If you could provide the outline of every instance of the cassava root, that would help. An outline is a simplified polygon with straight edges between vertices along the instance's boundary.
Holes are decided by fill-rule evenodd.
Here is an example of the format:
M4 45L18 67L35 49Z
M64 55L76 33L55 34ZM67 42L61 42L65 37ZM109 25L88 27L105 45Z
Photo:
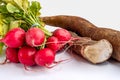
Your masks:
M96 41L86 37L80 37L76 34L72 32L71 31L72 37L79 38L81 39L76 40L73 44L70 49L79 55L81 55L87 60L90 62L95 64L104 62L110 58L112 54L113 49L112 46L109 41L108 41L104 39L102 39L98 41Z
M56 16L51 16L39 18L42 19L43 22L45 22L45 24L53 26L61 27L74 32L81 36L90 37L94 40L97 40L106 39L112 44L113 48L113 52L112 57L117 60L120 61L120 31L115 30L106 28L102 28L98 27L100 28L96 27L96 26L85 19L80 17L75 16L60 15Z

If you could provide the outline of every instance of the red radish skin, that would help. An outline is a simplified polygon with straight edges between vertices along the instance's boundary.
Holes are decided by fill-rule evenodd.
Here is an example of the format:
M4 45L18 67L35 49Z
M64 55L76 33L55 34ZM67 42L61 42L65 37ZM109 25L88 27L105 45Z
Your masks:
M35 65L35 63L34 58L37 50L33 47L27 46L25 46L21 48L20 49L18 53L18 58L20 62L21 63L27 66L31 66Z
M51 49L55 52L58 51L60 49L60 45L59 41L57 37L52 36L48 38L47 41L46 45L48 49L49 48Z
M45 48L40 50L39 50L35 56L35 61L37 65L46 67L47 65L51 65L54 61L55 57L54 53L51 49L47 48Z
M40 46L44 41L45 39L45 35L43 31L38 28L33 27L35 28L30 28L26 33L26 42L29 46L34 47Z
M23 29L19 28L15 28L11 30L5 35L5 37L4 38L0 40L2 42L7 46L13 48L17 48L23 45L23 44L25 40L25 31Z
M18 63L19 62L18 57L18 50L20 49L16 48L12 48L8 47L7 49L6 47L6 56L7 60L11 61L9 62Z
M60 28L62 29L57 29L53 32L53 36L57 37L59 40L60 41L69 41L71 38L71 34L69 33L70 32L65 29Z

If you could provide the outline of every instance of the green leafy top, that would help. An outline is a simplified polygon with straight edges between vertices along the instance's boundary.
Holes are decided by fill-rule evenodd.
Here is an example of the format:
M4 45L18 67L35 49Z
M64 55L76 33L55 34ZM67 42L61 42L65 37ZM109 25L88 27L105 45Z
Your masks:
M37 28L38 27L43 30L46 35L49 36L51 35L51 33L45 29L44 28L43 22L39 20L40 12L39 12L41 8L40 3L36 1L32 1L31 3L27 0L1 0L0 3L0 13L2 13L2 15L7 15L14 18L16 20L23 20L23 22L25 22L28 28L35 24L37 24Z

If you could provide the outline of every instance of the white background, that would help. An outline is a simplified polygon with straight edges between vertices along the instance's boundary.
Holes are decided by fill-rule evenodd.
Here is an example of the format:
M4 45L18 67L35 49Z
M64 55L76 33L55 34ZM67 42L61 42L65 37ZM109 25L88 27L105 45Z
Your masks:
M59 59L63 59L71 57L71 61L67 62L62 63L64 64L59 64L59 65L51 69L44 69L33 68L40 70L36 72L32 71L28 71L24 70L23 65L19 64L13 64L11 63L3 65L0 65L0 80L120 80L120 63L113 60L110 60L102 64L94 65L79 57L75 55L72 55L72 58L71 56L69 53L63 53L59 54L58 53ZM120 30L120 0L38 0L40 1L42 6L42 11L41 9L42 16L61 15L70 15L79 16L84 18L88 20L97 26L103 27L117 29L115 30ZM53 30L53 28L48 28L51 30Z

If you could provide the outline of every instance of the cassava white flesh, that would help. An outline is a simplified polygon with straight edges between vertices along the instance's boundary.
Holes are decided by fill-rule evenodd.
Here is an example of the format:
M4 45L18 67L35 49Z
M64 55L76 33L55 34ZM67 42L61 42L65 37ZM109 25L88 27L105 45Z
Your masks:
M94 41L96 42L90 45L83 46L81 49L81 55L88 60L93 63L99 63L103 62L107 60L111 57L112 51L112 46L111 45L107 40L103 39L99 41Z
M104 39L102 39L98 41L91 40L90 38L83 37L79 37L81 39L74 42L76 43L71 47L72 50L78 54L83 56L84 58L92 63L97 64L97 63L101 63L107 60L111 57L113 50L112 46L108 40ZM72 36L75 37L77 36L78 37L74 32L73 34L72 32Z

